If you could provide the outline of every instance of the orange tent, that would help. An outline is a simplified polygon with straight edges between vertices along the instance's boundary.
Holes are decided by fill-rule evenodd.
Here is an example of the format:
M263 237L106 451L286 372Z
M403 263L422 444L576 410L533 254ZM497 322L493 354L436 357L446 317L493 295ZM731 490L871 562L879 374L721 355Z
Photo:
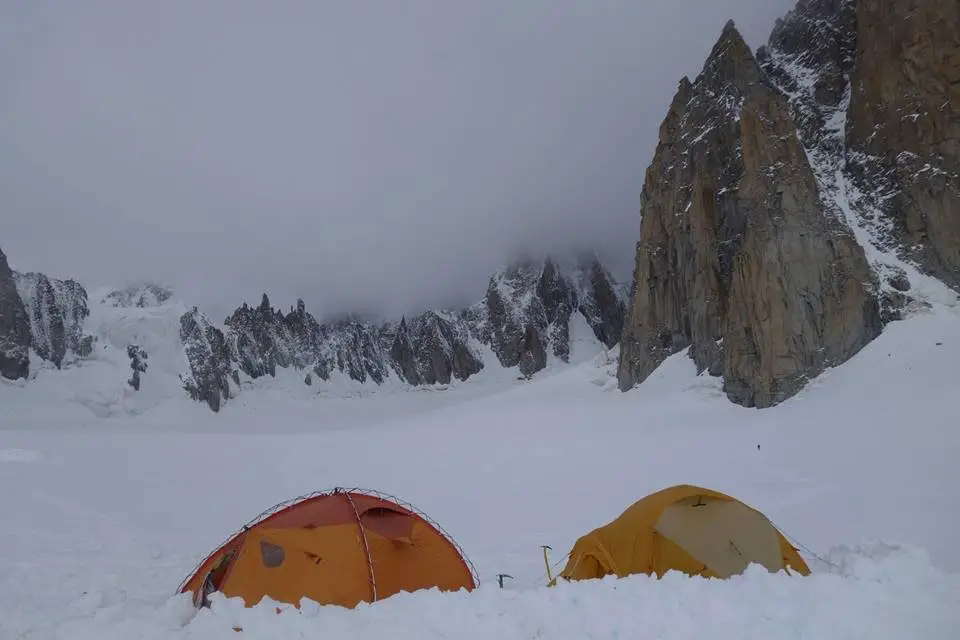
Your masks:
M337 489L331 492L320 492L281 504L260 515L207 557L181 585L178 592L192 592L195 606L206 606L210 592L218 591L229 597L241 596L247 606L253 606L264 597L298 606L302 597L321 603L353 607L362 601L375 602L400 592L436 587L443 591L472 590L477 586L476 574L460 549L441 528L411 506L375 492L353 489Z

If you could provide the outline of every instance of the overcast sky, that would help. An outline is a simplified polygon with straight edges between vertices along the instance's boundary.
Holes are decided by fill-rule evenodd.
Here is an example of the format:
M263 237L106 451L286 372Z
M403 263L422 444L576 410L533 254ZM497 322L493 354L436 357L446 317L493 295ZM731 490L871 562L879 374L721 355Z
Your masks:
M662 118L682 75L695 76L728 17L734 19L752 48L758 46L794 0L274 0L82 0L5 0L0 6L0 243L15 269L78 279L89 288L150 278L168 282L184 297L219 316L245 299L255 303L264 289L284 307L301 295L313 310L325 312L351 308L391 313L479 299L491 272L522 247L545 251L575 243L596 248L626 277L639 231L638 198Z

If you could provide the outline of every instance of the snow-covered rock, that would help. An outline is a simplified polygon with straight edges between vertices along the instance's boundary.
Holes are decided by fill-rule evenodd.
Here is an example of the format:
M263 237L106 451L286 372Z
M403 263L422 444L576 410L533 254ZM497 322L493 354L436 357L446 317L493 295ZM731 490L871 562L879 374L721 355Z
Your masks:
M491 347L504 367L517 367L523 375L529 376L546 367L549 354L561 361L568 362L570 351L570 323L574 314L580 314L586 319L599 342L609 348L619 341L623 323L626 293L599 261L593 256L580 258L571 265L563 265L549 258L539 262L531 260L520 261L497 273L491 278L484 302L468 311L468 322L478 339Z
M230 350L222 331L213 325L211 321L195 307L181 317L180 339L183 345L189 364L189 374L185 374L182 378L184 388L194 400L206 402L214 412L219 411L221 404L233 395L230 385L230 378L239 383L236 372L233 368Z
M448 384L453 379L463 381L482 370L484 364L480 355L472 348L468 326L454 314L433 311L429 311L411 319L408 330L405 319L397 326L390 353L397 371L403 373L406 381L412 384Z
M487 368L516 368L525 379L555 362L570 363L573 341L580 352L578 362L618 343L627 293L594 255L559 262L551 259L519 261L491 277L486 296L469 308L450 310L435 309L395 320L344 314L319 319L307 310L303 299L287 310L275 309L265 293L256 307L243 303L220 324L193 305L177 300L171 291L153 283L95 292L92 317L87 291L74 280L59 281L38 273L18 274L10 270L5 281L0 267L0 346L4 346L3 376L27 378L30 352L60 368L67 359L82 357L124 372L109 389L98 389L96 397L83 400L99 415L127 411L138 412L169 400L170 384L216 411L246 388L262 386L258 379L287 377L286 371L322 395L326 385L334 384L355 390L378 388L389 382L397 387L445 386L466 381Z
M222 331L195 309L184 315L185 345L191 365L200 371L185 379L185 387L195 399L217 398L211 409L231 397L223 381L232 376L241 388L240 371L252 381L265 376L276 377L281 369L303 370L302 381L309 386L338 374L355 383L381 385L391 378L405 385L441 385L465 381L489 366L515 368L526 378L545 368L550 361L569 362L571 350L571 323L579 316L591 329L598 349L612 347L619 340L627 294L595 256L588 256L563 265L551 259L519 261L491 277L485 299L464 310L432 310L397 321L377 321L349 315L320 321L308 311L302 299L286 313L273 307L265 293L256 308L244 303L225 320ZM221 335L226 346L223 358L207 355L218 352ZM484 351L495 353L496 362L484 361Z
M102 299L103 303L118 307L132 307L143 308L159 306L171 299L173 292L168 288L154 282L148 282L143 284L129 286L106 294Z
M82 285L72 279L62 280L51 278L41 273L30 272L21 274L15 272L14 276L20 296L26 307L30 319L31 347L38 357L53 363L59 369L68 357L86 357L92 352L93 338L84 333L84 322L90 314L87 293Z

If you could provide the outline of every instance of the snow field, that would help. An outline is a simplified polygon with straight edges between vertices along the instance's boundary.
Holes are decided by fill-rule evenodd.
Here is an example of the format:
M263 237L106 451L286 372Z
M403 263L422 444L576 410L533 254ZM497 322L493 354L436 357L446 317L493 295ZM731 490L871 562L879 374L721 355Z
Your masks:
M92 421L83 405L55 398L31 417L24 403L10 412L30 418L29 429L3 422L0 444L0 639L237 637L231 626L243 625L245 637L468 637L630 637L949 637L958 622L948 603L960 602L960 556L955 547L960 515L960 494L949 490L959 479L960 436L956 428L956 380L960 379L960 315L955 307L938 306L896 323L845 365L825 372L794 398L770 410L745 409L727 402L716 379L697 375L686 355L673 356L642 386L626 394L613 390L610 355L521 383L504 379L475 392L467 385L441 392L393 392L365 397L306 397L250 389L245 402L216 415L183 397L145 414ZM214 547L262 509L290 497L338 485L380 489L412 503L441 524L463 546L485 583L476 594L406 594L354 612L326 608L276 616L269 605L245 612L226 601L196 616L182 598L170 598L182 578ZM560 562L578 536L608 521L645 494L684 481L730 493L766 513L786 534L823 557L843 544L828 566L805 554L817 575L804 579L750 573L733 581L709 582L673 576L658 582L643 577L546 589L540 544L552 545L551 562ZM16 401L23 389L0 386L0 406ZM502 572L517 577L498 590L495 575ZM155 416L163 410L180 420L166 424Z

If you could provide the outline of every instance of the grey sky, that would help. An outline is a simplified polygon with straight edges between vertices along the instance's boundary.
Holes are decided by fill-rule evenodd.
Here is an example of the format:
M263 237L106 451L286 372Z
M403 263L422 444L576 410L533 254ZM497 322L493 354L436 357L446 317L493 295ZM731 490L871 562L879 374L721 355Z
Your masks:
M794 0L346 0L342 1L164 0L7 1L0 9L0 243L15 268L77 278L89 287L148 278L163 280L216 316L267 289L276 303L287 305L301 295L315 311L333 311L347 307L391 313L480 298L488 275L521 247L549 250L574 242L598 248L622 275L628 275L639 228L639 194L661 121L681 75L695 75L727 19L732 17L752 47L763 43L776 17L788 11Z

